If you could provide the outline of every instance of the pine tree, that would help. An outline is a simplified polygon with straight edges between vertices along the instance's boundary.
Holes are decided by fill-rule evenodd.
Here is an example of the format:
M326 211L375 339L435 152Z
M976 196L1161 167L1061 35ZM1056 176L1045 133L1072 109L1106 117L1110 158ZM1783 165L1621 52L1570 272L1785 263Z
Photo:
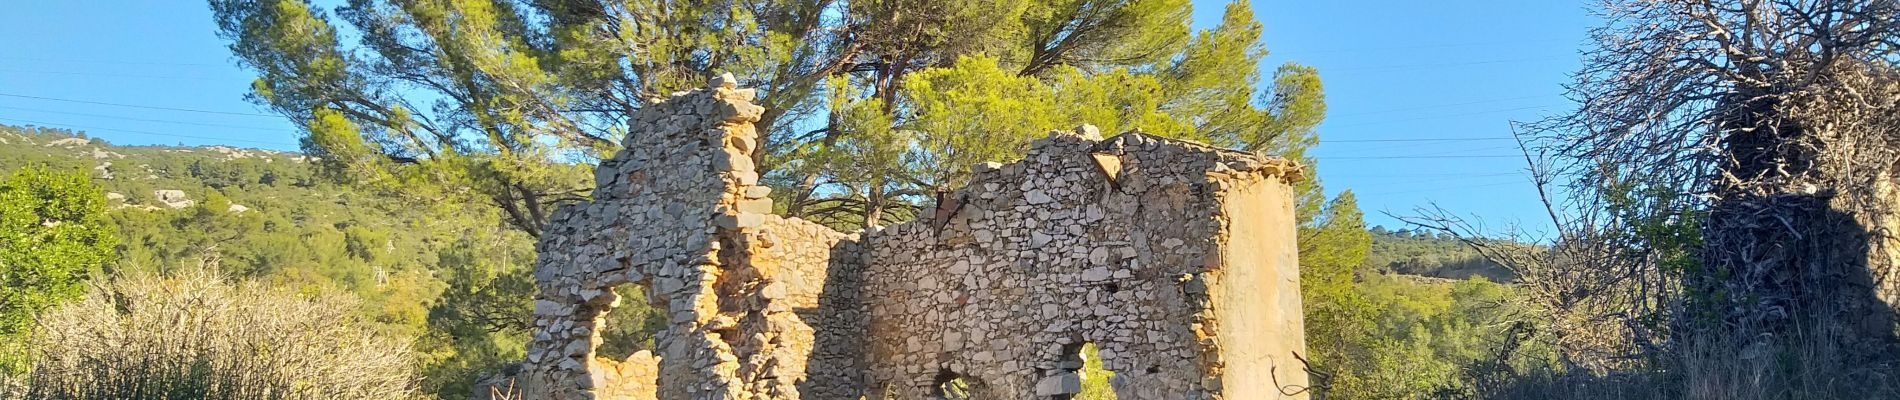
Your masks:
M584 198L591 186L585 165L615 152L632 113L673 92L695 88L716 74L730 72L759 92L761 144L752 156L784 213L845 228L902 222L942 191L958 188L973 163L1018 158L1028 142L1050 130L1091 123L1111 134L1134 130L1293 159L1315 169L1317 161L1307 156L1325 112L1323 87L1315 68L1290 63L1263 74L1262 28L1247 0L1231 1L1215 28L1191 33L1187 0L989 0L958 2L912 0L667 2L658 0L529 2L357 0L328 13L300 0L210 0L220 31L242 64L259 72L253 99L306 126L305 151L322 158L335 177L435 204L480 204L500 210L514 228L535 236L554 205ZM1358 265L1369 240L1350 195L1329 202L1315 172L1309 171L1295 195L1306 264L1318 286L1308 304L1330 303L1341 273ZM359 43L342 43L338 24L360 35Z

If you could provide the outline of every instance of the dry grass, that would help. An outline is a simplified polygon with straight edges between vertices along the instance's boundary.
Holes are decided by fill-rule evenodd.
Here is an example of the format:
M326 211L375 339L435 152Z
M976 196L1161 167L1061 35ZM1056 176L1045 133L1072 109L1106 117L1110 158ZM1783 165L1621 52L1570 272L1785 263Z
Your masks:
M43 315L32 343L33 366L27 376L27 397L37 399L384 399L412 397L415 380L410 365L412 358L407 341L379 334L354 314L355 300L335 295L298 296L254 284L229 284L216 275L190 272L173 278L139 277L120 279L90 291L84 298Z
M1836 338L1840 332L1818 332L1808 328L1837 329L1836 324L1824 324L1820 316L1802 318L1802 328L1785 338L1757 337L1747 341L1725 335L1709 335L1678 342L1653 365L1598 374L1581 370L1553 373L1508 374L1492 381L1488 391L1468 391L1447 397L1458 399L1551 400L1582 399L1675 400L1807 400L1900 399L1900 381L1894 373L1896 367L1867 348L1847 349Z

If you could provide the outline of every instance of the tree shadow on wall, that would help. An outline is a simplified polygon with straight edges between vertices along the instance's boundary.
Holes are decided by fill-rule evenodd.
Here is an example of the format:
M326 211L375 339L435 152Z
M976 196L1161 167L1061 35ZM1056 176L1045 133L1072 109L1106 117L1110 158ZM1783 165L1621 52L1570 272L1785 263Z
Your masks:
M831 249L825 282L816 307L793 310L796 314L814 328L814 342L806 366L807 378L795 384L803 399L858 399L865 394L867 368L863 360L869 345L867 340L868 312L861 296L865 265L861 255L862 244L852 241L839 241Z
M1706 221L1701 270L1684 271L1685 315L1678 317L1677 364L1684 398L1900 398L1895 376L1897 361L1894 307L1885 301L1895 265L1886 242L1892 233L1870 231L1855 214L1839 208L1845 202L1831 193L1787 194L1720 201L1711 207Z

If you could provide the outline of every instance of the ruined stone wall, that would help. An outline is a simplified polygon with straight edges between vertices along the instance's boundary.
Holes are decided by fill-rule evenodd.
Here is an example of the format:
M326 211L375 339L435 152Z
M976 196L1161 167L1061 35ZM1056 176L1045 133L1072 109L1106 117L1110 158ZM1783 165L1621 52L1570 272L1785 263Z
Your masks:
M1297 179L1298 167L1283 161L1136 134L1103 140L1089 127L1039 140L1021 163L979 165L969 187L949 194L927 218L884 229L845 235L812 222L770 215L771 202L746 154L758 143L752 123L762 111L727 76L700 90L676 94L637 113L624 150L599 165L594 200L556 210L539 246L534 335L522 370L510 378L524 399L785 399L934 398L942 382L961 377L983 399L1065 399L1078 387L1081 343L1097 343L1122 399L1280 399L1277 387L1307 383L1290 354L1303 349L1289 179ZM656 349L620 361L596 357L604 316L622 301L645 301L667 314L667 328L656 336ZM646 299L617 299L611 289L628 283L648 287Z
M682 93L638 112L623 151L602 162L596 171L597 188L593 201L556 210L538 248L535 328L525 369L516 383L525 397L555 399L702 399L799 398L798 393L828 394L861 386L850 364L861 358L855 350L845 350L858 335L843 338L818 332L850 332L863 314L835 307L857 307L848 271L857 271L855 239L812 223L770 216L771 203L747 155L759 137L751 124L763 110L749 103L753 91L735 88L728 77L703 90ZM667 328L656 336L656 352L636 354L626 361L596 358L604 317L619 301L646 301L667 314ZM611 289L628 283L646 286L647 299L618 299Z
M904 399L933 397L948 380L960 379L977 399L1063 398L1080 390L1080 345L1094 342L1120 399L1240 399L1278 399L1278 393L1257 390L1272 386L1271 368L1277 366L1281 385L1306 385L1305 374L1290 352L1304 351L1290 197L1285 181L1296 168L1282 161L1135 134L1122 135L1106 141L1087 129L1036 141L1021 163L979 166L967 188L954 194L937 216L870 234L865 293L870 302L872 387L887 387ZM1223 381L1247 382L1244 393L1226 389ZM1272 315L1262 309L1290 307L1291 314ZM1249 265L1232 265L1231 254L1242 254ZM1255 320L1231 323L1222 320L1227 314ZM1230 218L1228 211L1247 211L1245 218Z

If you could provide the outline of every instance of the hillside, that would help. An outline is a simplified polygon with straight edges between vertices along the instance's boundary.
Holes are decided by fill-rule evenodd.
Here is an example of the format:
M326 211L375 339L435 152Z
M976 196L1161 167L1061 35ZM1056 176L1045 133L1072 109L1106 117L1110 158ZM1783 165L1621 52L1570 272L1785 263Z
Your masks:
M1407 230L1392 230L1379 226L1371 229L1372 241L1365 265L1377 272L1459 280L1482 276L1492 281L1508 283L1517 281L1515 275L1505 267L1486 259L1457 239L1428 232Z
M532 287L525 272L533 261L531 238L502 226L499 217L464 208L454 202L427 202L359 190L329 178L301 154L229 147L120 146L65 130L0 125L0 171L11 171L27 165L45 165L55 170L87 172L107 193L109 213L120 235L119 260L107 266L106 277L126 272L205 268L238 280L261 280L294 287L303 292L342 291L364 300L362 314L390 331L418 338L416 349L425 354L428 374L437 380L424 382L432 390L467 381L471 373L519 356L521 338L502 333L524 322Z
M426 267L438 263L432 251L442 247L444 238L417 233L439 233L480 228L453 221L427 217L433 210L385 196L362 192L325 179L307 157L294 153L228 147L118 146L66 130L0 126L0 171L28 165L46 165L56 170L87 171L106 191L113 218L119 222L123 243L117 269L166 269L203 264L243 278L271 278L313 285L333 285L353 291L390 286L390 281L429 280Z

